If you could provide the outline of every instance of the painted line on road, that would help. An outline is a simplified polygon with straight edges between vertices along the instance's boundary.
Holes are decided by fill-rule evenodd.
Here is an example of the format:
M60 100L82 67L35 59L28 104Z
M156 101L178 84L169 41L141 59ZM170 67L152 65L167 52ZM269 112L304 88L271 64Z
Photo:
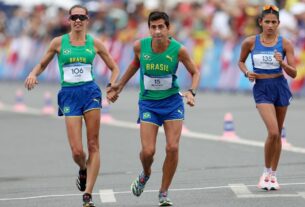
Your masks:
M182 136L195 139L206 140L222 142L226 142L231 143L243 145L258 147L262 147L263 148L265 143L263 142L245 139L244 138L232 139L224 139L220 136L211 134L188 131L183 133L182 132ZM135 129L139 129L139 125L132 122L122 121L114 119L115 120L113 120L109 122L102 122L103 124L111 126L115 126L125 128ZM305 148L291 146L289 147L283 147L282 150L292 152L303 154L305 154ZM160 128L159 132L164 133L164 132L163 128Z
M99 190L99 195L102 203L112 203L116 202L116 197L115 199L114 191L111 189L107 189L103 190Z
M252 194L246 185L245 185L241 183L239 184L229 184L230 187L235 194L238 198L240 197L244 197L251 196Z
M211 134L188 131L183 133L182 132L182 136L195 139L203 140L207 140L221 142L225 142L243 145L258 147L264 147L264 142L263 142L252 140L242 138L234 139L224 139L220 136ZM22 114L36 115L43 116L47 116L55 118L59 118L56 114L52 115L46 115L41 112L43 111L38 109L32 108L27 108L27 111L22 112L18 112L14 111L14 108L3 104L2 108L0 108L0 110L5 111ZM112 121L102 121L101 123L105 125L113 126L132 129L139 129L139 125L133 122L123 121L115 119L110 120ZM303 154L305 154L305 148L299 147L291 146L289 147L283 147L282 150L285 151L298 153ZM159 132L164 133L164 132L163 128L160 128Z
M268 191L265 192L267 193L261 194L255 194L251 192L245 184L239 183L237 184L229 184L229 185L231 189L235 194L237 198L266 198L283 197L303 197L304 199L305 192L299 192L295 194L280 194L268 193Z
M57 195L45 195L33 196L25 197L5 198L0 198L0 202L3 201L10 201L23 200L27 200L42 199L47 198L66 197L75 197L83 195L81 194L59 194ZM182 188L170 189L171 192L188 191L202 191L206 190L206 191L210 190L225 189L232 189L232 186L235 186L239 184L229 184L231 185L221 186L199 187L197 188ZM282 183L281 186L290 186L305 185L305 181L304 183ZM112 191L113 196L123 194L131 194L130 190L126 191L120 191L116 192ZM155 193L160 191L156 189L157 190L146 190L142 193ZM305 192L300 192L302 193L298 193L298 196L302 196L302 197L305 196ZM244 185L243 183L244 186L249 187L254 187L257 185ZM102 194L98 193L92 193L92 195L96 195L100 196ZM99 192L104 191L102 188ZM109 189L106 190L110 193ZM104 194L102 196L106 194L104 192ZM297 196L293 196L293 197L297 197Z
M300 192L299 195L305 199L305 192Z

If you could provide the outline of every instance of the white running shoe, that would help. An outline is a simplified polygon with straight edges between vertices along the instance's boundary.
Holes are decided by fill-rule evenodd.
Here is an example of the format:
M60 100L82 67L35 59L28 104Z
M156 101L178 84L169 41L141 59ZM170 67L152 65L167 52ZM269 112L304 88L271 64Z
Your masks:
M278 184L276 176L271 175L270 180L270 184L269 189L272 190L279 190L280 189L279 182Z
M173 202L168 198L168 192L159 192L159 206L173 206Z
M149 177L150 176L146 176L145 177L144 172L140 172L142 173L135 179L131 185L131 189L133 194L138 197L141 195L144 190L146 182L148 181Z
M261 176L258 184L257 187L264 190L269 190L270 188L270 174L268 173L263 173L262 176Z

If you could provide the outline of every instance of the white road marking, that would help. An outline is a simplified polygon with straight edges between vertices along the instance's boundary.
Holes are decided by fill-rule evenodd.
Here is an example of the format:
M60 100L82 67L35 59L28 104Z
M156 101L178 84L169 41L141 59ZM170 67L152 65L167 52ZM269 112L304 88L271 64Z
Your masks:
M235 194L238 198L243 197L248 197L252 195L252 194L249 190L247 186L243 184L229 184L230 187Z
M264 147L264 142L260 142L258 141L245 139L241 138L237 139L222 139L221 136L211 134L195 132L188 131L188 132L183 133L182 136L195 139L206 140L222 142L226 142L243 145L258 147ZM108 122L102 123L105 125L121 127L126 128L135 129L139 129L138 125L132 122L123 121L117 120L116 119L112 122ZM283 151L295 152L296 153L305 154L305 148L290 146L292 147L286 148L282 148ZM164 132L163 128L160 128L159 132L164 133Z
M305 199L305 192L299 192L299 195Z
M183 132L182 136L190 138L204 140L208 140L222 142L226 142L243 145L258 147L264 147L264 142L263 142L252 140L242 138L238 139L222 139L221 136L211 134L203 133L189 131L184 133ZM46 115L42 113L42 110L37 109L28 107L28 110L24 112L15 112L13 108L5 104L4 103L0 109L0 110L23 114L37 115L54 117L55 118L59 118L56 114L52 115ZM119 127L133 129L139 129L139 125L133 122L124 121L115 119L112 120L114 121L106 122L102 122L103 125L106 125ZM282 148L283 151L295 152L296 153L305 154L305 148L304 148L292 146L288 148ZM159 132L164 133L164 132L163 128L160 128Z
M176 191L204 191L220 189L232 189L232 185L234 187L236 186L243 185L247 187L255 187L256 185L233 184L232 184L224 186L213 186L193 188L181 188L171 189L169 190L173 192ZM45 195L35 196L25 197L5 198L0 198L0 202L3 201L25 200L30 200L47 198L62 197L74 197L83 195L81 194L62 194L60 195ZM282 183L281 186L288 186L305 185L305 183ZM299 197L301 196L303 197L305 196L305 192L300 192L297 194L281 194L283 195L294 195L290 197ZM126 191L123 191L113 192L113 195L126 194L131 194L130 190ZM155 190L145 190L144 194L145 193L155 193L160 191L157 189ZM100 195L100 193L92 193L92 195ZM270 194L269 197L275 197L274 194ZM259 197L268 197L266 196L260 196L260 194L256 196ZM285 196L280 196L284 198ZM281 197L279 196L277 196L277 197ZM268 193L267 191L266 194Z
M248 188L245 184L229 184L229 185L231 189L235 194L237 198L263 198L280 197L301 197L305 198L305 194L304 193L290 194L276 194L268 192L267 191L263 194L253 194Z
M43 195L37 196L23 197L7 198L0 198L0 201L7 201L24 200L32 200L36 199L51 198L56 197L54 198L61 197L69 197L82 196L82 194L61 194L57 195Z
M107 189L103 190L99 190L99 195L102 203L112 203L116 202L116 197L115 199L114 191L111 189Z

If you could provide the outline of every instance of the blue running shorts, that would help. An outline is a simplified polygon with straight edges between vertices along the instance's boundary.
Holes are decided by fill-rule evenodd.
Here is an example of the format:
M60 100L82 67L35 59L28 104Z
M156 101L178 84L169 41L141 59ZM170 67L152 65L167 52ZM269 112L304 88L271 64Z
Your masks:
M183 99L179 92L169 97L159 100L139 100L138 104L139 106L139 112L138 123L145 122L154 124L160 126L166 121L171 120L184 120L184 108Z
M292 93L291 93L289 88L288 83L284 76L281 76L277 78L267 79L256 79L256 82L253 88L253 94L256 104L265 103L272 104L275 106L287 106L289 105L292 98Z
M102 94L100 89L96 83L92 81L78 86L72 86L62 87L61 89L58 93L58 105L59 107L58 112L58 116L82 116L84 113L93 109L98 109L102 108Z

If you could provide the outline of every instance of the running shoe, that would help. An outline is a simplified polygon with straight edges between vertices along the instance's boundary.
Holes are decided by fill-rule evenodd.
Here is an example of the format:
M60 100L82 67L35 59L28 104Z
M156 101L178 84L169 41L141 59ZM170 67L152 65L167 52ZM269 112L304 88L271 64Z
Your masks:
M276 177L277 176L271 175L270 181L270 185L269 189L272 190L279 190L280 188L279 184Z
M131 188L132 192L135 196L139 197L144 190L146 182L148 181L149 177L150 176L145 176L143 171L133 182L131 185Z
M270 174L268 173L263 173L261 177L260 178L259 182L257 186L258 188L266 190L269 190L270 182Z
M79 174L76 180L76 185L79 190L83 192L84 190L85 192L86 186L87 172L86 168L85 170L79 170Z
M173 205L172 201L168 198L168 192L159 192L159 206L173 206Z
M83 207L96 207L92 200L92 198L91 194L87 193L83 194Z

